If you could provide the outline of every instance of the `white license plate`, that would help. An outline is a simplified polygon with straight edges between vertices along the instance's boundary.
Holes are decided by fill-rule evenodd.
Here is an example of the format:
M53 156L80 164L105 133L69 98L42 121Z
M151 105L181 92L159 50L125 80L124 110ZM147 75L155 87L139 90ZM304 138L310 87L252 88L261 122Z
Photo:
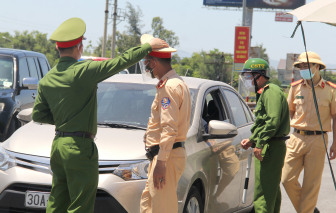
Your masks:
M26 207L37 208L41 208L46 209L48 200L49 199L50 193L48 192L42 192L32 191L28 191L26 192L25 201L25 205Z

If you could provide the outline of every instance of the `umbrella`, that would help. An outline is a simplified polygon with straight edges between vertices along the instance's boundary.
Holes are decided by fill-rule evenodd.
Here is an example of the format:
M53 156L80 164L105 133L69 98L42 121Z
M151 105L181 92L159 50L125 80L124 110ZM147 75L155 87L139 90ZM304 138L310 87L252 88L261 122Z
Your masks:
M298 22L291 37L293 38L298 27L301 26L302 35L305 48L309 71L311 76L311 71L310 69L308 55L306 45L306 41L302 21L316 22L320 22L325 23L336 26L336 15L335 11L336 7L336 0L316 0L287 13L294 15L298 18ZM313 79L311 79L311 84L315 107L320 127L320 128L323 133L323 130L318 109L316 98L315 89L313 83ZM336 191L336 185L335 178L328 154L327 147L325 142L324 133L322 136L327 156L332 177L335 189Z
M288 12L288 13L293 15L297 17L299 22L300 21L317 22L321 22L333 25L336 25L336 15L335 11L336 7L336 0L315 0L315 1L300 7L292 11Z

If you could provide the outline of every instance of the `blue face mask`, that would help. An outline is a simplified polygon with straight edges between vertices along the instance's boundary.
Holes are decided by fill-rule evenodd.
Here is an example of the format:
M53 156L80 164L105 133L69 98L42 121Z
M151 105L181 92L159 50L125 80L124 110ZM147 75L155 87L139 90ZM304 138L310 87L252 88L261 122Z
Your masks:
M308 80L312 79L315 74L315 72L313 75L313 73L310 75L309 69L304 69L306 70L300 70L300 75L301 75L303 79Z

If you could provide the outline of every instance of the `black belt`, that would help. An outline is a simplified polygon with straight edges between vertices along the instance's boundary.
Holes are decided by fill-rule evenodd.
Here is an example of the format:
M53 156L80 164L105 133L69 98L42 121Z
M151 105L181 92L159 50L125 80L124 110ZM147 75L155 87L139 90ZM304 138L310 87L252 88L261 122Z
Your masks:
M96 136L90 133L84 132L68 132L56 131L55 135L59 136L60 137L74 136L87 138L94 139L95 137Z
M301 135L321 135L325 133L328 133L324 131L323 132L319 131L313 131L299 130L295 128L294 131L295 132Z
M157 145L147 148L146 149L146 156L148 160L152 161L156 155L158 155L160 149L159 145ZM175 149L180 147L184 148L185 146L185 142L178 142L174 143L172 150L173 149Z

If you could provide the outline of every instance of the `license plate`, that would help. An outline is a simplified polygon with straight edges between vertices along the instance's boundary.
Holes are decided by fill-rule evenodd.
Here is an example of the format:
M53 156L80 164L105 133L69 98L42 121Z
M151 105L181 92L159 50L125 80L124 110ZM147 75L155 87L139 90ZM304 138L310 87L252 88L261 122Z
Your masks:
M31 191L27 191L25 197L25 206L31 208L41 208L46 209L48 200L50 195L50 193L48 192L43 192Z

